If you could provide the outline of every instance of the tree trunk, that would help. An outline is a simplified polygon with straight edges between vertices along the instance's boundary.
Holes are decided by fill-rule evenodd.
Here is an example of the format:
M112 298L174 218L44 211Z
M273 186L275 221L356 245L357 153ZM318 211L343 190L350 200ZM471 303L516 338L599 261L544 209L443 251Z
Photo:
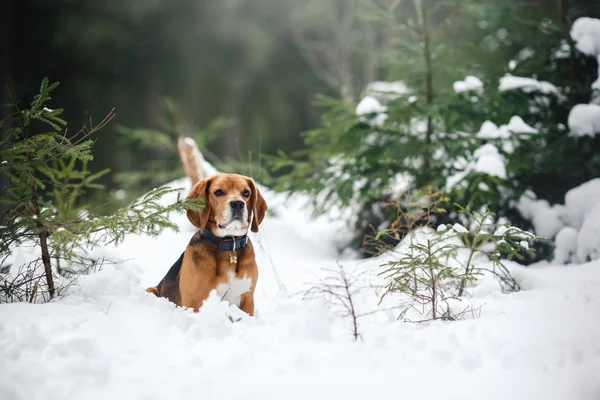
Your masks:
M242 79L239 75L233 78L229 93L226 99L225 110L227 117L232 119L234 122L224 129L221 139L221 152L224 157L238 158L244 156L244 154L240 154L241 150L242 122L240 113L238 97L242 90L243 83Z
M366 21L364 24L365 38L366 44L365 49L371 49L365 56L365 73L364 71L365 80L364 85L377 80L377 70L376 57L372 49L376 49L377 46L374 27L372 22Z
M51 260L48 247L48 240L49 234L42 222L42 216L38 200L37 187L33 175L35 171L31 171L30 176L31 204L33 209L32 211L36 218L38 230L39 230L38 236L40 240L40 244L42 255L42 262L44 266L45 274L50 298L53 298L55 293L55 289L51 264ZM31 160L31 155L28 152L27 159Z
M431 147L433 132L433 118L431 114L433 103L433 78L431 58L430 40L427 22L425 7L422 0L414 0L420 28L423 45L423 53L426 81L427 122L427 126L425 138L425 143L423 155L423 175L420 187L430 182L432 173L430 164L431 154Z

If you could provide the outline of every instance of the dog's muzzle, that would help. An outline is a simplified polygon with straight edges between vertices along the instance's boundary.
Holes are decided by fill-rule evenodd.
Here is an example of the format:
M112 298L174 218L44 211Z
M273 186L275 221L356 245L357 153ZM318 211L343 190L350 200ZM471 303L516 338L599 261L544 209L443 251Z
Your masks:
M230 205L232 213L232 220L242 220L244 215L245 206L246 206L245 202L241 200L232 200L231 202L230 200Z

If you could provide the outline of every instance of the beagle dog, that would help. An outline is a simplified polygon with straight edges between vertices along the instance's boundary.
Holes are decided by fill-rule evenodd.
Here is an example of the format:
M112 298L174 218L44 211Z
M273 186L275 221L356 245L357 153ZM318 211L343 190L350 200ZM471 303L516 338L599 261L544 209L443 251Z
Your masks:
M207 205L200 212L187 210L187 216L190 222L200 230L194 235L183 253L156 287L149 287L146 291L167 299L179 306L198 310L214 289L222 299L236 305L243 311L250 315L254 315L254 293L258 276L258 271L253 247L247 236L248 228L256 233L267 209L267 204L251 178L235 174L218 174L197 182L185 199L202 198Z

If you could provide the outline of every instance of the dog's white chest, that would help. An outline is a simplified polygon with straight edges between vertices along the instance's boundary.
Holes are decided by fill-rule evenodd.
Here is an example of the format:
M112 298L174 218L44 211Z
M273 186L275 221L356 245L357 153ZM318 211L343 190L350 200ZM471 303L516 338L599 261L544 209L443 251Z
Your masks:
M225 300L232 304L234 304L239 307L241 299L241 295L249 291L253 281L249 277L237 278L233 273L229 275L228 282L217 285L216 289L218 294L222 300Z

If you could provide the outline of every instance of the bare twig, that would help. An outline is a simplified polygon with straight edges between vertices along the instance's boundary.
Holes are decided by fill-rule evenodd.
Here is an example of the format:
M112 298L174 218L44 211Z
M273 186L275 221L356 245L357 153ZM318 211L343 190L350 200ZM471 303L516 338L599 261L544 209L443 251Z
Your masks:
M355 341L362 337L359 332L359 318L368 315L373 314L374 312L359 314L356 309L355 304L354 297L359 291L356 286L356 282L362 274L354 276L349 276L341 263L337 262L337 270L327 269L322 270L327 274L302 294L304 298L321 298L333 308L337 315L344 318L349 317L352 322L352 333Z
M31 297L29 302L32 303L36 303L37 292L39 283L39 278L37 281L36 279L34 286Z

